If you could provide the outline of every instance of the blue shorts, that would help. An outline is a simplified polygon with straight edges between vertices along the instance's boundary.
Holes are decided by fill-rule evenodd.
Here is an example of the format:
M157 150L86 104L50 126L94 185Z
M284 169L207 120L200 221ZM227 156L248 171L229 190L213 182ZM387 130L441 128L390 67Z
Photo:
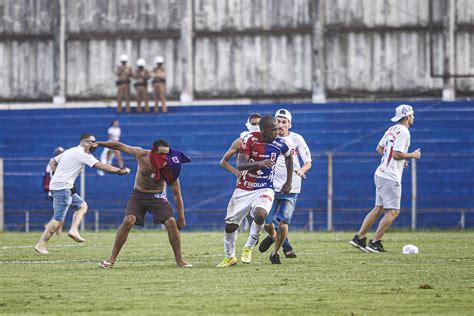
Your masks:
M293 193L285 194L281 192L275 192L274 202L266 219L265 223L268 224L272 223L274 221L282 221L288 224L290 224L295 208L296 203L298 195L298 193Z
M77 194L72 194L70 189L64 189L62 190L55 190L51 191L53 199L53 206L54 212L53 219L57 221L63 221L66 215L69 208L78 209L85 201Z

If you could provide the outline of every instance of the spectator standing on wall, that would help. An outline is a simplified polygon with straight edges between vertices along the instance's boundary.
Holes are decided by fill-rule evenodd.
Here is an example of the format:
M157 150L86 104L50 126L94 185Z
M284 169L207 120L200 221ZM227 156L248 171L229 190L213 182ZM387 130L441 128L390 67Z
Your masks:
M128 55L121 55L120 60L121 64L117 68L116 73L117 79L116 83L117 89L117 113L122 113L122 101L125 97L126 105L126 112L130 114L130 86L131 78L133 74L132 68L127 65L128 59Z
M149 100L147 90L147 84L150 77L150 73L145 67L146 63L144 59L141 58L137 60L137 68L134 73L133 78L136 80L134 86L136 90L137 113L142 113L141 103L143 99L145 106L145 112L149 113L150 111L149 104Z
M159 112L159 108L158 104L160 100L162 104L162 112L165 113L167 112L166 99L166 73L165 69L163 65L164 60L162 56L157 56L155 60L156 66L152 71L152 79L154 98L155 103L154 112L157 113Z

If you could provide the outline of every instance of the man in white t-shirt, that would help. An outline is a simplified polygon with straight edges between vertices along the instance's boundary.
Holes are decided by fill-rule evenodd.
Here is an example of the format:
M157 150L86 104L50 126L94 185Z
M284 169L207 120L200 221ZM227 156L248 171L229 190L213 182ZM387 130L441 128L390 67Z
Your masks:
M375 207L367 214L359 231L350 242L351 245L363 251L377 253L385 251L381 240L384 234L398 216L400 211L401 191L401 182L403 170L408 164L407 159L413 158L418 159L422 158L420 148L408 154L411 138L409 130L413 125L414 121L414 113L413 108L409 105L402 104L396 108L395 115L390 121L398 123L390 127L386 132L378 144L376 151L382 156L381 162L376 171L374 176L374 180L376 188L376 194ZM385 210L385 215L381 220L373 237L368 244L366 235L372 226Z
M115 156L116 157L119 168L123 168L124 164L122 156L120 151L116 150L112 150L106 147L104 147L100 157L100 161L104 164L112 165L112 162ZM121 130L119 126L119 121L116 119L114 119L111 124L108 130L108 140L111 141L120 142ZM99 176L103 176L104 172L100 168L97 172Z
M286 178L287 173L284 161L280 157L277 161L274 179L275 198L271 209L266 219L265 226L265 230L270 234L260 243L259 252L265 252L275 242L271 257L279 256L278 251L282 247L286 258L295 258L296 255L287 238L288 234L288 227L291 221L295 208L298 195L301 190L301 186L302 178L305 178L305 173L312 167L312 162L310 150L302 136L289 130L292 126L292 115L287 109L280 109L276 112L275 117L279 126L278 136L284 139L290 148L293 158L293 169L297 176L293 177L291 191L286 194L282 192L282 186ZM303 166L300 166L300 157L303 162ZM278 233L274 228L278 225Z
M50 182L49 186L53 199L54 216L46 226L44 233L34 248L38 252L44 254L49 254L47 247L47 243L64 219L69 208L76 209L68 236L78 242L86 241L80 235L78 229L84 215L87 211L87 204L78 194L73 191L75 181L85 165L103 170L110 173L114 173L120 175L126 175L131 171L128 168L122 169L111 166L100 162L93 156L89 153L84 152L95 142L95 137L90 134L82 134L80 138L80 144L76 147L71 148L50 160L50 165L54 174Z

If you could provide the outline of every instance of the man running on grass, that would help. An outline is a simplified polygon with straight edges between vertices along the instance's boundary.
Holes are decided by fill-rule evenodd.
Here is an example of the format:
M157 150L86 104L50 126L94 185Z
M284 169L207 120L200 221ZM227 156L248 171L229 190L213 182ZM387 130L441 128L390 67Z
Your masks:
M244 171L229 202L227 210L224 239L225 259L216 267L228 267L236 265L235 247L239 226L249 211L254 220L250 228L250 234L243 250L241 261L247 264L251 262L251 256L253 248L256 244L263 229L265 219L271 207L274 195L273 186L273 179L276 160L280 154L284 154L287 170L287 179L281 191L288 193L291 189L293 166L291 152L284 140L276 136L278 127L274 118L270 116L265 116L259 121L260 132L252 132L243 139L237 160L237 170ZM271 258L272 263L280 263L278 257Z
M80 145L69 149L50 160L50 165L53 175L49 185L49 189L52 195L54 214L50 222L46 225L44 233L33 249L42 254L49 254L47 247L47 243L63 221L69 208L75 209L71 226L68 236L77 242L86 242L79 234L78 228L88 208L87 204L74 190L74 183L76 179L85 165L99 169L103 171L120 175L125 175L131 172L129 168L121 169L100 162L89 152L93 152L95 148L90 148L95 141L95 137L91 134L82 134L80 138Z
M381 162L375 173L374 178L376 189L376 196L375 207L366 216L361 226L359 231L349 243L362 251L376 253L385 252L382 242L382 237L398 216L400 211L401 193L401 182L403 170L408 164L407 159L413 158L418 159L422 158L420 148L408 154L411 138L409 130L413 125L414 121L414 112L412 107L408 105L401 105L396 108L396 115L390 120L397 123L388 129L378 144L376 151L382 156ZM372 226L385 210L385 214L379 224L374 236L370 239L368 245L366 235Z
M111 268L116 261L120 251L127 239L129 232L134 225L144 226L146 211L152 213L155 224L164 224L168 232L168 238L174 253L176 263L178 267L193 267L182 258L180 234L180 230L186 226L184 211L184 205L181 193L179 177L182 163L190 162L190 159L180 152L171 149L166 141L158 140L153 143L152 151L137 147L133 147L122 143L110 141L104 142L96 142L93 146L100 146L115 150L119 150L136 158L138 164L133 192L127 204L123 221L117 231L111 256L107 259L100 262L99 266L104 269ZM178 214L178 222L174 217L172 209L164 191L165 183L171 186Z
M270 234L262 242L259 247L259 252L266 252L275 241L275 245L272 254L277 254L281 246L286 258L296 258L296 254L293 249L288 240L288 228L294 213L298 195L300 192L302 179L307 171L311 168L312 164L311 153L303 137L296 133L288 131L292 126L292 115L287 109L280 109L276 112L275 117L279 126L278 136L284 139L290 148L293 158L293 169L296 174L293 178L291 191L287 194L281 192L282 187L286 178L286 172L285 161L280 156L277 161L274 180L275 198L269 214L266 219L265 226L265 230ZM299 158L304 162L301 168Z

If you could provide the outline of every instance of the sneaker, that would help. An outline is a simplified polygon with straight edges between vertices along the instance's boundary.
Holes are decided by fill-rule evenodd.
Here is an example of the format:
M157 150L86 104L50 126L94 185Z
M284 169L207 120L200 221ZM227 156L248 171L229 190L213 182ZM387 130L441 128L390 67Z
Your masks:
M243 250L241 258L242 263L249 264L251 261L253 247L244 247Z
M385 252L384 247L383 249L382 241L380 240L373 242L372 239L371 239L365 249L369 251L374 253Z
M272 236L268 235L261 243L259 247L259 251L263 253L264 252L266 252L275 241L275 240Z
M297 256L295 252L293 251L295 250L290 249L285 251L284 249L284 253L286 258L296 258Z
M366 250L367 241L367 237L360 239L358 235L355 235L353 239L350 242L351 245L356 248L364 252L368 252L367 248Z
M270 254L270 257L269 258L272 264L281 264L280 258L278 253L274 255Z
M216 266L216 267L221 268L235 266L237 264L237 260L236 257L232 257L230 258L226 257L221 263Z

